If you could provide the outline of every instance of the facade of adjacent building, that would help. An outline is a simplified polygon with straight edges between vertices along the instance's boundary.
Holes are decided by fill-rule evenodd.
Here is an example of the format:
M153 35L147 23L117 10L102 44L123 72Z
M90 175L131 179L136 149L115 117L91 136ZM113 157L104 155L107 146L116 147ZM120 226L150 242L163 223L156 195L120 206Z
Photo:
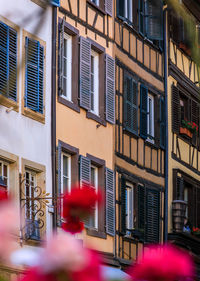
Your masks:
M70 0L68 1L62 1L57 14L57 30L58 34L57 47L57 53L58 65L56 79L57 80L56 101L56 136L57 158L57 194L59 198L65 192L69 192L74 186L78 185L83 186L89 183L96 191L100 190L105 197L105 207L96 206L92 215L85 223L85 229L82 234L77 237L83 241L83 245L88 245L102 253L108 262L114 257L114 244L115 230L114 195L115 191L113 150L114 144L115 104L115 65L113 57L113 8L112 1L96 1L82 0L74 1ZM62 219L58 211L57 222L59 226Z
M0 170L1 184L14 196L16 203L23 218L19 227L19 245L38 245L38 241L42 239L43 235L50 233L52 226L52 213L49 213L47 208L43 200L32 200L36 197L45 197L47 192L51 198L52 190L51 151L51 30L52 16L51 7L46 8L40 1L30 1L20 0L18 1L7 1L5 5L1 5L0 12L0 113L0 122L1 126L0 143ZM12 276L14 269L3 268L6 277Z
M168 210L169 214L168 221L169 240L181 247L189 251L194 258L197 265L197 274L199 279L200 255L199 241L193 232L193 228L200 228L200 165L199 161L200 157L199 150L199 118L200 114L199 67L197 60L199 45L200 5L191 1L183 1L178 12L169 6L168 17L168 67L168 129L169 133L168 137L169 141L168 163L169 171L169 183ZM182 204L185 220L181 222L181 216L177 219L176 210L181 208L178 204ZM192 132L186 128L185 124L189 122L197 129ZM179 203L183 201L187 204L184 209L184 203ZM187 16L189 19L189 26L187 22Z
M115 161L116 183L116 224L115 255L122 267L130 263L130 260L136 260L138 255L144 250L144 246L150 243L157 243L163 241L163 219L164 189L165 185L164 174L165 136L165 122L164 89L163 76L164 78L163 65L164 60L163 51L163 6L162 1L156 1L156 7L153 1L115 1L114 20L114 54L116 71L115 78L116 96L116 115L114 157Z

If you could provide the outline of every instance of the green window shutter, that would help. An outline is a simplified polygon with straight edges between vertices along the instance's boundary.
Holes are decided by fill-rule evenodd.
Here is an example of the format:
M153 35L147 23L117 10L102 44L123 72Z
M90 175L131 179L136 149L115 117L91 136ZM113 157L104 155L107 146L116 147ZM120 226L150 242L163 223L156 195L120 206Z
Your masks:
M117 16L121 18L124 18L124 0L117 0Z
M59 47L58 52L59 56L58 61L59 64L58 65L58 95L62 95L63 93L63 81L64 63L63 57L64 55L64 18L61 23L59 25Z
M143 36L145 33L145 20L144 22L145 16L144 1L145 0L138 0L139 14L139 31Z
M91 86L91 77L90 79L91 71L91 44L88 40L83 37L80 37L80 106L88 110L90 110L91 106L91 94L90 90Z
M33 110L42 114L43 114L43 99L44 67L44 50L43 46L40 45L40 42L26 37L26 56L25 77L25 106Z
M160 192L156 190L148 189L147 187L146 194L146 218L145 237L145 241L148 243L155 243L159 242L160 238Z
M115 234L115 186L114 171L113 171L110 169L106 168L106 231L109 235L114 236Z
M145 222L145 216L146 218L145 209L145 187L141 185L138 185L137 193L138 195L138 229L142 234L142 238L144 239Z
M199 213L200 207L200 187L197 187L196 190L196 211L197 209L196 213L197 211L196 216L196 227L200 228L200 217Z
M148 90L145 86L141 84L140 87L140 136L145 139L147 138L147 104L148 94Z
M160 97L160 147L163 149L165 149L166 138L165 129L166 128L165 125L166 125L165 122L166 118L165 117L165 101L163 97Z
M17 33L16 31L5 24L1 22L0 23L0 94L2 94L15 101L17 100Z
M157 0L159 1L151 0L147 0L145 3L145 22L146 36L151 40L163 40L163 0Z
M126 234L126 182L124 178L125 177L121 177L121 230L122 234Z
M124 77L125 81L124 85L125 89L124 103L124 114L125 128L130 131L134 133L137 133L138 127L138 116L137 118L138 112L138 105L137 98L138 100L137 91L137 84L131 77L127 76Z
M176 86L172 85L172 131L177 134L179 134L181 121L180 103L180 99L179 92L178 88Z

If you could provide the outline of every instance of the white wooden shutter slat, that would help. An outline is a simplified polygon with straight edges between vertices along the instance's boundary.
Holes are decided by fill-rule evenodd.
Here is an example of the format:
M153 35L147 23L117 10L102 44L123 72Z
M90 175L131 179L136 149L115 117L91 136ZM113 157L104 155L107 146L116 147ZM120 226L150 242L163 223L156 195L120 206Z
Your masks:
M106 168L106 231L109 235L114 236L115 234L115 196L114 171L113 171L110 169Z
M106 120L112 124L115 124L115 60L111 57L108 55L106 55Z
M105 0L105 12L111 16L112 16L113 12L113 1L111 0Z
M88 110L90 110L91 104L91 81L90 77L91 69L91 44L88 40L83 37L80 37L80 106Z

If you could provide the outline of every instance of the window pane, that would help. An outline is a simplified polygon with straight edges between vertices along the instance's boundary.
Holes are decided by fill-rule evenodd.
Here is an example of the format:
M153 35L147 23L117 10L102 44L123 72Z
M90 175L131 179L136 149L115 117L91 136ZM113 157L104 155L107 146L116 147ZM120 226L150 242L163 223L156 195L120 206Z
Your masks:
M2 169L2 163L0 163L0 175L1 177L3 172Z
M69 183L68 185L69 179L65 177L63 177L63 189L64 193L66 191L68 191Z
M95 187L95 168L91 167L91 185Z
M67 39L64 39L64 56L67 57Z
M4 172L3 173L4 177L7 177L7 167L4 163L4 170L3 168Z
M68 177L68 157L64 156L63 157L63 175Z

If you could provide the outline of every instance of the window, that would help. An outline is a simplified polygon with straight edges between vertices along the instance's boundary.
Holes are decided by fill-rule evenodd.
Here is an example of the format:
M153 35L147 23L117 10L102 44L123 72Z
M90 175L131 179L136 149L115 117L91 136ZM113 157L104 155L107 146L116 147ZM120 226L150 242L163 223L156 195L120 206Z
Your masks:
M63 63L64 66L63 71L64 69L63 78L63 91L62 96L71 101L72 98L71 93L72 74L72 36L67 35L69 34L64 33L64 44Z
M26 199L25 206L25 210L26 230L26 238L35 240L39 240L40 238L39 224L39 220L37 217L38 211L37 211L39 207L37 201L33 199L35 198L37 192L36 187L37 187L36 178L36 173L32 171L26 169L25 174L25 195Z
M94 3L94 4L99 5L99 0L92 0L90 1Z
M129 21L130 22L132 22L133 18L133 0L119 0L118 3L118 7L117 5L118 11L118 16L119 16Z
M121 231L123 235L133 236L143 240L149 243L154 243L159 241L160 229L160 191L140 184L136 185L126 180L125 176L121 176L121 181Z
M17 32L13 29L7 25L2 22L0 22L0 94L2 94L12 100L17 101Z
M130 230L134 229L134 187L131 183L127 182L126 183L126 227L127 229L126 234L131 235Z
M137 89L138 85L137 84L132 77L126 74L125 73L124 80L124 121L126 130L137 134L138 128L138 93Z
M8 175L9 177L8 173L9 169L8 171L8 164L5 162L0 161L0 177L3 179L4 183L8 189L8 179L9 181Z
M92 165L91 166L91 185L94 189L96 193L98 190L98 168ZM89 227L91 227L97 229L98 229L98 208L97 203L93 211L93 212L90 217L89 222Z
M91 51L91 112L97 115L99 114L99 58L98 53L97 53L92 50Z
M152 95L148 94L147 112L147 130L148 140L154 143L154 97Z
M68 192L70 192L71 188L71 156L67 154L63 153L62 152L61 159L61 194L62 194L67 191Z
M41 42L26 37L26 41L25 45L26 51L25 61L26 59L25 68L25 107L26 107L36 112L43 114L43 107L44 103L43 99L44 91L44 47L39 43Z

